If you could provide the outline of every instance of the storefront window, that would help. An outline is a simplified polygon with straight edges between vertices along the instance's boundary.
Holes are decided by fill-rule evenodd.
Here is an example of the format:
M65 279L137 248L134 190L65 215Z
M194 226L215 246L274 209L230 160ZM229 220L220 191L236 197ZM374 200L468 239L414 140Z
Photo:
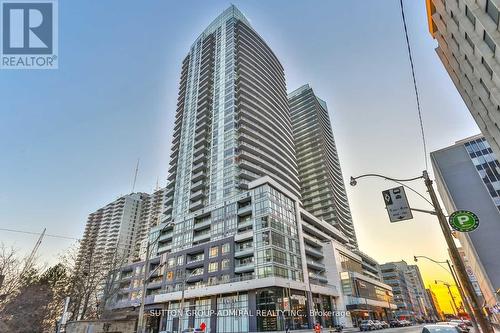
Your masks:
M224 333L239 333L248 332L249 328L248 307L248 294L240 294L238 295L225 296L217 298L217 332Z

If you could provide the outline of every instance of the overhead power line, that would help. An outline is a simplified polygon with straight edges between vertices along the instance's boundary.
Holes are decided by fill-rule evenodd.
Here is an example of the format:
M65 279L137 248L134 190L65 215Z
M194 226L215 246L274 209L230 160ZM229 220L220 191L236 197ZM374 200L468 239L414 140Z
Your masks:
M43 233L36 232L32 232L20 230L3 228L0 228L0 231L5 231L19 233L34 235L40 235ZM50 237L64 239L74 240L78 240L80 239L72 237L66 236L56 235L48 234L43 235L46 237Z
M405 36L407 47L408 55L411 68L412 75L417 107L420 126L423 146L425 165L426 170L428 170L427 148L424 128L422 115L419 96L414 67L413 59L410 45L406 21L404 10L403 0L400 0L401 15L403 23Z

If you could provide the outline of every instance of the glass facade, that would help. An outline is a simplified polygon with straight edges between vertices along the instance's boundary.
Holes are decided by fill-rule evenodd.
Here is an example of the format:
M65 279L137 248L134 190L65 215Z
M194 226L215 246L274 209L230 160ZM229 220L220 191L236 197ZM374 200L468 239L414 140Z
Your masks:
M308 328L307 313L307 300L304 291L300 291L283 288L274 287L258 291L256 297L256 309L261 312L257 317L257 331L284 331L288 326L291 330L298 329L303 329Z
M228 295L217 298L217 332L226 333L243 333L249 331L248 294L238 294L236 295Z
M303 281L303 276L298 238L296 214L294 202L289 198L269 185L264 185L254 190L255 210L255 223L256 229L255 236L256 266L256 276L260 278L271 276L275 276L299 281Z
M496 158L489 144L485 138L481 137L465 143L464 145L483 182L487 188L490 195L496 206L500 211L500 163Z

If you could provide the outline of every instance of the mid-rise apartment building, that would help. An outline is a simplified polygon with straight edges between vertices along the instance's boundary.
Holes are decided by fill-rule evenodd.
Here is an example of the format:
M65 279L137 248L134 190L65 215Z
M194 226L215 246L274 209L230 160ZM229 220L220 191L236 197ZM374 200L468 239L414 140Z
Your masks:
M427 291L426 292L432 308L432 312L433 316L432 315L431 320L434 320L439 321L444 320L444 316L439 304L438 300L434 292L429 288L425 290Z
M410 288L407 276L408 266L404 260L399 262L391 262L380 265L383 282L392 287L394 298L397 308L394 312L395 317L399 319L415 320L419 317L418 306L416 306L416 299L413 290Z
M353 247L357 247L357 242L337 152L326 102L319 98L314 92L310 85L306 84L292 92L288 96L296 152L303 205L307 211L340 229L349 239Z
M481 131L490 144L494 152L499 156L500 153L500 51L497 47L500 43L499 23L500 19L500 2L496 0L426 0L429 24L429 30L438 43L436 51Z
M417 309L416 313L417 312L420 318L427 319L431 318L432 314L432 307L431 302L425 290L425 285L418 266L416 265L408 265L407 268L406 275L408 286L412 291L414 298L416 304L414 304Z
M431 153L431 159L438 190L448 213L460 210L468 210L474 212L478 217L480 222L477 229L468 233L457 232L455 233L461 244L461 251L464 261L471 271L469 277L474 284L478 284L484 301L493 321L500 324L500 315L494 311L496 305L500 300L500 296L497 292L500 288L500 262L497 255L500 251L500 164L489 143L482 135L461 140L449 147Z

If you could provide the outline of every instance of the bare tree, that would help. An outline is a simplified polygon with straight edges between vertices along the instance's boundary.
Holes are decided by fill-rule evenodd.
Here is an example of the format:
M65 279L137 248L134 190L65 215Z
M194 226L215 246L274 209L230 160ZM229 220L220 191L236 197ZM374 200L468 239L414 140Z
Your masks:
M10 299L11 297L15 296L21 284L22 260L18 256L18 251L12 247L7 247L4 243L0 243L0 291L0 313L5 305Z
M117 249L114 249L112 253L109 253L105 256L100 256L93 253L82 260L78 255L76 250L68 254L65 259L69 266L74 267L70 285L70 293L71 300L70 304L71 320L96 319L101 318L106 311L107 307L116 294L118 289L116 283L117 278L120 272L120 268L127 262L127 256Z

